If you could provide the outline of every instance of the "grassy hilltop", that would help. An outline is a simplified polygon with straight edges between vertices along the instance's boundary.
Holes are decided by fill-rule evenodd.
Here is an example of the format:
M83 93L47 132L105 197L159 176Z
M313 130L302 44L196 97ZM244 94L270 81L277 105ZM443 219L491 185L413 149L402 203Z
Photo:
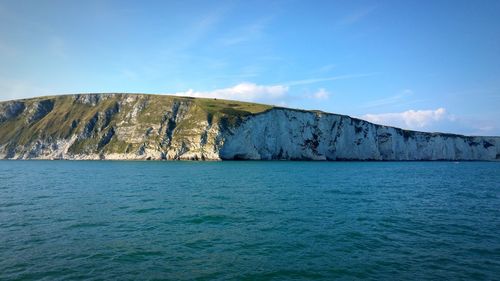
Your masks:
M272 106L254 103L214 99L142 94L83 94L40 97L20 100L0 102L0 144L8 147L21 146L31 146L38 141L51 141L61 139L70 139L73 135L78 137L69 147L68 151L75 154L96 151L107 153L125 153L134 151L143 146L165 146L173 143L173 138L182 139L197 134L196 129L202 124L222 123L227 126L233 125L243 117L269 110ZM116 132L118 127L130 129L122 131L120 136Z

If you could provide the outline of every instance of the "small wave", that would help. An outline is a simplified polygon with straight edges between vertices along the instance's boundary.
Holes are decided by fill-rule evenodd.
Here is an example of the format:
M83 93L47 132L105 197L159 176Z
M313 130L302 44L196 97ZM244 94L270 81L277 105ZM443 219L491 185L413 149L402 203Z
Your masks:
M0 203L0 207L12 207L25 205L25 203L23 202L10 202L8 203Z
M197 240L191 241L184 243L184 246L189 247L187 248L199 250L208 248L216 246L214 242L214 241L207 240L203 239L199 239Z
M144 213L148 213L152 212L166 210L163 208L145 208L141 209L137 209L132 211L135 213L144 214Z
M42 199L55 198L55 196L44 195L40 195L33 198L38 199Z
M185 219L184 222L192 224L202 224L206 223L211 224L220 224L228 222L237 220L237 218L229 216L223 215L203 215L199 216L192 216Z
M240 280L241 279L248 280L268 280L283 279L287 280L294 279L301 279L310 280L319 279L323 279L326 277L321 274L314 271L302 270L281 269L283 270L279 270L268 272L252 274L241 276Z
M102 222L90 223L86 222L82 222L80 223L76 223L69 226L65 229L69 229L86 228L91 228L108 226L108 223Z
M128 252L124 254L113 257L112 260L119 261L128 261L135 262L144 260L148 260L151 256L152 257L164 256L164 252L160 251L137 250L137 251Z

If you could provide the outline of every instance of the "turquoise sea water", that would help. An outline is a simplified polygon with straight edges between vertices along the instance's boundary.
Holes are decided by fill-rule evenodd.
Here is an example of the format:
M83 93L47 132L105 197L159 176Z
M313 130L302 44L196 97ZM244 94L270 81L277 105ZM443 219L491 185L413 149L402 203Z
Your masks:
M498 280L500 273L500 163L468 162L150 162L0 161L0 280L7 280L128 280L182 280L187 279L210 280L330 280L334 278L348 279L411 280Z

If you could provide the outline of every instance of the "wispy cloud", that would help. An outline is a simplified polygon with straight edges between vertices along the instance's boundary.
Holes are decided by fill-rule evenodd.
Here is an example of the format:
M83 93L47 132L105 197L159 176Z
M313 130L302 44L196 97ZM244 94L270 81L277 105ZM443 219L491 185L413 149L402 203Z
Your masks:
M185 50L191 47L209 35L224 19L225 14L228 12L229 8L230 7L222 6L217 9L205 14L199 18L191 20L180 32L176 39L176 44L171 44L171 42L166 43L162 48L164 48L163 52L167 54L171 54L172 53L176 54Z
M315 78L311 78L307 79L299 80L288 81L283 83L278 83L288 86L304 85L311 84L328 81L342 80L349 79L367 77L376 75L379 73L369 73L365 74L344 75L328 77Z
M226 36L221 38L219 41L222 45L226 46L230 46L258 39L262 37L265 28L270 20L270 18L264 18L238 28L234 31Z
M324 65L317 69L316 72L320 73L324 73L329 72L335 68L336 68L336 65L334 64L327 64L325 65Z
M393 126L400 127L408 129L420 129L425 128L434 123L442 120L455 121L455 116L448 114L445 108L439 108L434 110L408 110L403 112L393 113L371 114L364 114L361 118L374 123Z
M413 96L414 92L410 89L405 89L398 94L389 97L371 101L364 104L359 107L364 108L369 108L385 106L398 104L403 102L408 98L412 96Z
M180 40L172 47L177 50L182 50L191 46L196 43L206 35L211 29L215 27L217 23L221 20L221 15L217 13L209 14L198 20L193 22L186 30L183 37L179 38Z
M351 25L356 23L360 21L365 18L375 10L375 7L371 6L372 7L365 7L361 9L355 11L351 13L340 19L339 24L342 25Z

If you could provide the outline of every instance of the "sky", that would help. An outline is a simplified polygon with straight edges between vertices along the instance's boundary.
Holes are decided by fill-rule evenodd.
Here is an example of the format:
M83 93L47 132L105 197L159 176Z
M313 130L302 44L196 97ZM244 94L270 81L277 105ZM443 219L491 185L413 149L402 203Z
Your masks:
M414 1L188 1L111 1L0 0L0 101L13 99L58 94L116 92L169 94L210 97L250 101L304 109L314 109L353 116L376 123L423 131L435 131L473 135L500 135L500 1L438 0Z

